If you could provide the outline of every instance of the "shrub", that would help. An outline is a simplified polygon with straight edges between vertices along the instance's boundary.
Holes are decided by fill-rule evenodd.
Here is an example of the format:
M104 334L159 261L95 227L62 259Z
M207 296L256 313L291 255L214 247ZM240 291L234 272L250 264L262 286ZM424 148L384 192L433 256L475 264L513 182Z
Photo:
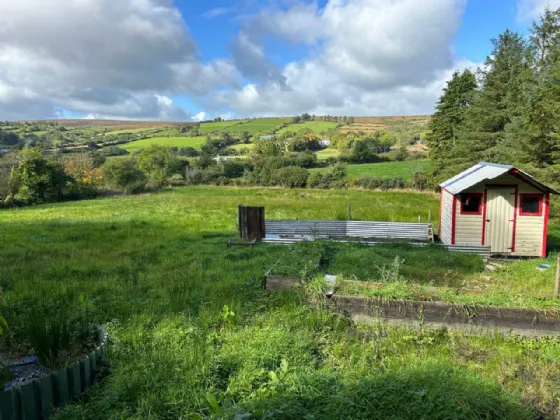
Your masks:
M369 176L365 175L360 178L360 186L364 188L371 189L379 189L383 190L396 189L403 189L409 187L409 185L404 179L399 177L395 178L376 178Z
M166 185L168 179L177 168L177 160L172 151L169 147L153 145L141 151L138 157L138 167L146 173L150 178L150 182L156 187L160 187Z
M65 172L76 181L75 185L69 190L68 194L73 198L90 197L96 195L103 182L103 176L101 168L97 167L90 153L79 153L64 159L63 163Z
M73 179L65 173L61 164L56 162L50 161L44 158L39 148L25 148L17 155L17 166L13 167L11 171L8 201L25 204L30 204L62 200L64 196L64 190L67 185L72 183Z
M347 170L345 165L341 164L337 164L328 172L324 173L320 173L316 172L312 174L308 181L308 185L312 188L320 188L324 189L335 188L343 188L346 182Z
M105 163L103 167L103 180L106 185L119 191L127 193L134 193L143 189L147 183L148 179L144 172L139 169L134 158L123 158L125 159L110 160Z
M306 186L309 176L309 171L301 167L297 166L289 166L283 168L277 169L273 174L272 180L275 185L279 185L288 188L302 188Z

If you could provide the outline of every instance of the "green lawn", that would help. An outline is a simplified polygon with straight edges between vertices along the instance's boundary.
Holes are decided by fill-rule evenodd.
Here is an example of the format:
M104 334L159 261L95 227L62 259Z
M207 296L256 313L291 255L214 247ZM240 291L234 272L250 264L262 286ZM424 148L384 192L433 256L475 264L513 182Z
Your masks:
M319 160L323 160L332 157L339 157L341 152L337 149L333 148L327 148L322 150L321 150L316 153Z
M308 128L317 134L328 131L330 129L336 127L338 123L333 122L319 121L309 121L297 124L292 124L284 128L277 133L282 134L287 131L296 132L303 129Z
M557 339L537 340L493 335L475 336L466 333L427 329L420 321L417 327L354 324L325 307L311 309L302 293L271 294L262 290L262 275L273 266L300 274L305 267L313 271L316 255L324 255L324 269L353 278L379 281L397 256L403 259L401 274L409 284L437 285L453 275L468 278L480 276L481 263L478 257L396 245L373 247L345 244L305 244L293 247L277 245L226 248L226 241L236 238L237 204L264 205L268 219L344 219L350 204L354 219L416 221L419 213L436 215L440 205L435 194L338 190L298 190L214 187L182 187L146 194L0 210L0 268L1 312L9 324L0 340L0 351L17 349L19 354L38 350L41 358L51 360L54 354L40 350L55 345L59 336L51 332L69 325L74 337L90 322L104 324L110 336L109 366L101 383L57 413L55 419L137 418L350 419L482 418L515 419L556 418L559 397L560 343ZM552 288L555 265L533 286ZM527 281L530 270L518 275L498 273L516 284ZM560 231L553 222L550 243L558 243ZM63 351L52 363L64 364L67 356ZM394 291L401 283L391 284Z
M154 144L172 147L192 147L199 150L201 146L206 140L206 136L202 136L198 137L157 137L140 140L120 145L118 146L130 152L139 151Z
M358 178L363 175L367 175L377 178L391 178L400 177L409 180L414 172L420 170L426 171L430 169L431 162L427 160L422 161L413 161L391 162L387 162L368 164L355 164L347 166L348 172L348 177L354 178ZM329 170L329 168L316 168L309 171L314 172L324 172ZM325 149L328 150L335 150L333 149Z

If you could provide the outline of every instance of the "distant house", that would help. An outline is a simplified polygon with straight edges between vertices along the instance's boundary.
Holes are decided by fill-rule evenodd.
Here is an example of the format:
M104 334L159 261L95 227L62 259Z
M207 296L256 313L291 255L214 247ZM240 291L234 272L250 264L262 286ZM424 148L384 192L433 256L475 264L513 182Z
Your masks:
M320 146L325 147L327 147L331 145L331 141L327 138L326 138L319 140L319 142Z
M259 137L261 138L259 139L264 140L268 140L273 138L275 136L271 135L264 135Z
M559 194L555 190L538 181L528 174L510 165L505 165L481 162L441 184L439 236L442 242L449 245L490 246L491 253L518 256L546 256L550 194Z
M0 148L0 153L9 153L11 149L4 148Z

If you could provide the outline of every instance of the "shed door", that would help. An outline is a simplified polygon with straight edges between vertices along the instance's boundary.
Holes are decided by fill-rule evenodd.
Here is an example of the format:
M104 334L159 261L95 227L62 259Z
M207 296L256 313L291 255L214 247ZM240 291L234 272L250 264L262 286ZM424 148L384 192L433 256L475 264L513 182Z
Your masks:
M486 213L486 227L485 244L491 246L491 252L496 253L507 253L512 251L513 239L515 224L514 226L515 208L515 188L490 188L487 190Z

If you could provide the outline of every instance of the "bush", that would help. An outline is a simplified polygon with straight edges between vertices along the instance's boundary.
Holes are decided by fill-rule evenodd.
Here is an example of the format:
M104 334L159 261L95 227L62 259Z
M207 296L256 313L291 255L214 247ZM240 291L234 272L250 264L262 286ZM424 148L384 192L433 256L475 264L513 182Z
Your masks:
M395 178L376 178L369 176L365 175L360 178L360 186L364 188L371 189L379 189L383 190L396 189L403 189L409 187L409 185L404 179L399 177Z
M272 179L274 184L282 186L288 188L302 188L306 186L309 176L310 176L309 171L301 167L297 166L288 166L274 171Z
M324 173L316 172L311 175L308 181L308 186L312 188L319 188L323 189L336 188L343 188L346 183L347 170L345 165L341 164L337 164L328 172Z
M17 155L17 166L13 167L11 171L8 201L24 204L31 204L55 201L61 201L64 197L64 189L75 180L66 174L61 164L56 162L50 161L44 158L39 148L25 148Z
M145 173L138 168L135 158L123 158L125 159L110 160L105 163L103 167L103 180L106 185L119 191L127 193L134 193L140 191L146 186L148 179Z
M128 151L119 147L115 146L108 146L98 151L99 154L106 157L113 156L119 156L128 155L129 153Z
M170 176L178 168L177 159L169 147L153 145L143 150L142 150L138 157L138 167L146 173L149 177L151 182L154 187L160 187L166 185Z

